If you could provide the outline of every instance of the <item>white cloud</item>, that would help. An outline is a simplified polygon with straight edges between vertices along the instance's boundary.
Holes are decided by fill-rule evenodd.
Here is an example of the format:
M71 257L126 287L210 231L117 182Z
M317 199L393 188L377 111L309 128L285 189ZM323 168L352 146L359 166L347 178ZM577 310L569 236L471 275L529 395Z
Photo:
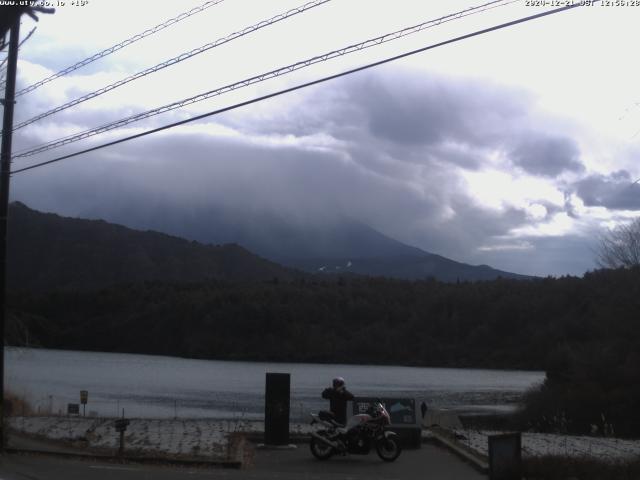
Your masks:
M549 221L548 221L517 228L511 230L511 235L516 238L521 237L560 237L574 232L575 220L565 212L555 214Z
M539 202L543 200L556 206L562 206L564 201L563 193L552 181L541 178L520 175L510 171L491 170L467 171L461 173L468 186L468 193L482 205L499 211L503 211L509 208L518 208L527 210L534 219L545 218L538 216L542 208L546 210Z
M521 241L519 242L503 243L499 243L491 245L485 245L477 247L477 250L481 252L493 252L516 251L524 251L531 250L535 248L531 242L527 241Z
M529 218L535 221L538 221L543 219L547 216L548 212L547 208L545 206L538 203L532 203L526 207L527 214Z

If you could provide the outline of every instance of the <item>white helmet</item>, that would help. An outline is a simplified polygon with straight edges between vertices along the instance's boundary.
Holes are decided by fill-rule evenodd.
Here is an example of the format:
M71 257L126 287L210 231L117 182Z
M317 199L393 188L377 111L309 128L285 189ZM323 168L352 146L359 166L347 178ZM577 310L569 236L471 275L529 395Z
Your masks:
M345 385L345 381L343 377L335 377L332 382L333 388L338 389L336 388L344 387Z

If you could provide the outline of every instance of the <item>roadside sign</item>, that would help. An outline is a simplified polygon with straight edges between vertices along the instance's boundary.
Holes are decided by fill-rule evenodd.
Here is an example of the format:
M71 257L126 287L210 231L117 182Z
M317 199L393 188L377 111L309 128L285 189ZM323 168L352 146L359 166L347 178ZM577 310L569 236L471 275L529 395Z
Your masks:
M379 399L371 397L357 397L353 403L353 414L365 413L375 401L380 400L387 410L390 416L392 426L417 426L417 421L415 399L411 398L381 398Z
M81 390L80 393L80 403L84 405L86 405L88 400L88 391L86 390Z
M130 421L127 419L121 418L123 419L117 419L115 422L115 430L118 432L122 432L126 431L128 424L129 426Z

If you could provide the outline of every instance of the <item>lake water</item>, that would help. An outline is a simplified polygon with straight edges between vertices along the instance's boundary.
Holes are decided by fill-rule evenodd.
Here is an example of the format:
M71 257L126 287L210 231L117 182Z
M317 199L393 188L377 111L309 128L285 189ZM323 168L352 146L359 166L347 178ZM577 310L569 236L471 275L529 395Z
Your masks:
M467 412L481 412L513 409L523 392L544 380L544 372L381 366L302 364L196 360L158 356L52 350L8 347L5 351L5 388L17 395L25 397L35 409L41 412L66 412L67 403L79 403L79 390L89 391L87 410L101 416L115 416L124 410L127 417L236 418L259 419L264 415L265 372L291 373L291 420L306 419L309 413L328 406L319 396L335 376L345 377L349 390L357 396L390 396L413 397L433 407L446 408Z

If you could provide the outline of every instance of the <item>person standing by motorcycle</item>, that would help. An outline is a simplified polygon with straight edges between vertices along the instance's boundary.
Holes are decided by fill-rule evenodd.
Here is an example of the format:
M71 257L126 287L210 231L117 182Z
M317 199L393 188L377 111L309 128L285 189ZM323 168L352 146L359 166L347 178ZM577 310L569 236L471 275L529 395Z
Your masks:
M332 382L332 387L326 388L322 393L322 398L330 400L330 410L333 414L337 422L345 426L346 422L347 401L354 400L354 395L346 389L345 380L341 377L335 377Z

